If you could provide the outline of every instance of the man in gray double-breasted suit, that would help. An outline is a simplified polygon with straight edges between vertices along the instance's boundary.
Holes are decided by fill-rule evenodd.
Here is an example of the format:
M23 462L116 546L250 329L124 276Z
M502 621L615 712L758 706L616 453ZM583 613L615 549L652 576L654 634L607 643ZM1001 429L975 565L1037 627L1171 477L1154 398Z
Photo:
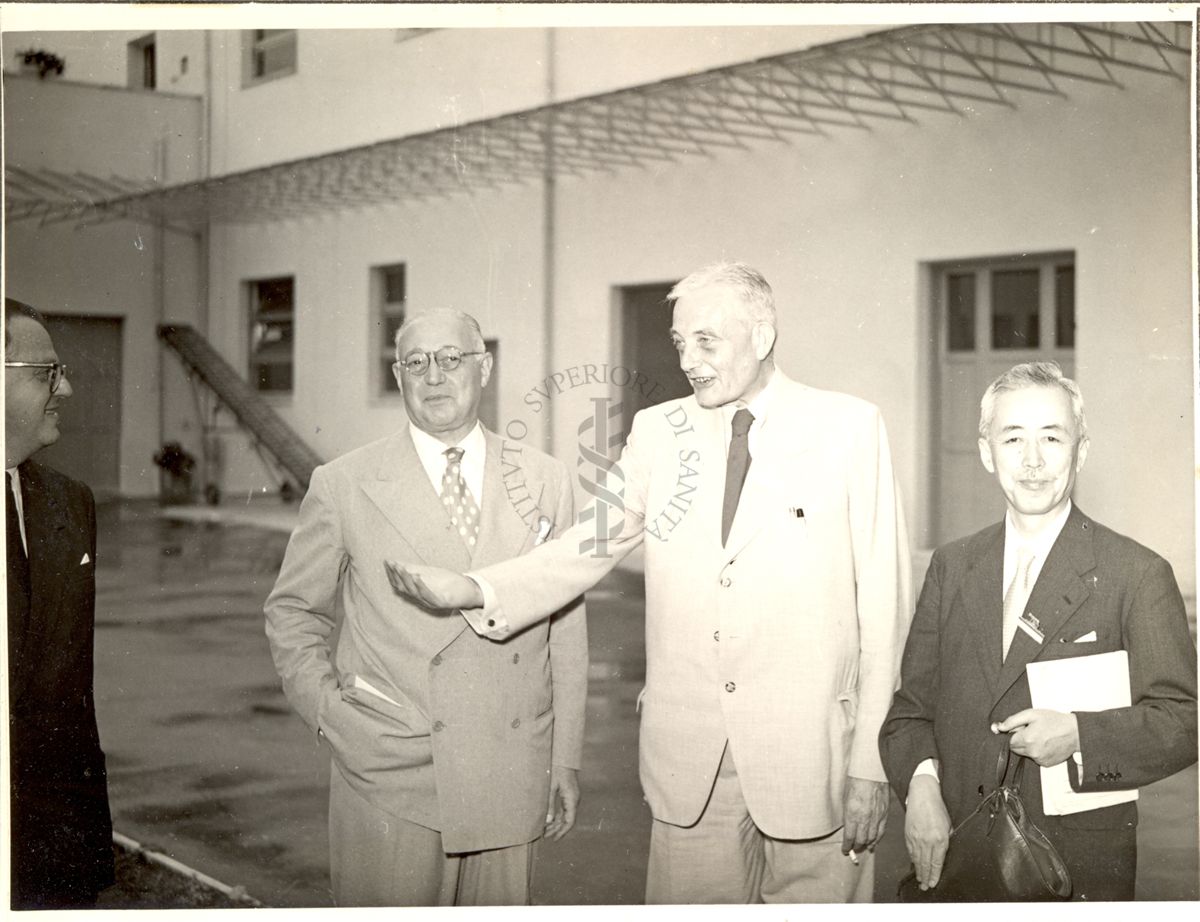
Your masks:
M267 632L286 695L307 724L328 744L333 760L330 808L331 877L339 906L527 904L533 843L543 835L558 839L575 823L587 673L586 628L581 600L569 603L547 622L497 645L476 635L462 618L442 618L395 595L384 560L428 563L464 569L521 555L573 522L573 493L564 465L535 450L506 442L477 423L478 404L493 367L476 323L467 315L439 309L413 317L398 331L396 373L412 425L315 470L275 588L266 602ZM340 637L333 657L329 640L340 615ZM537 502L509 502L518 493Z

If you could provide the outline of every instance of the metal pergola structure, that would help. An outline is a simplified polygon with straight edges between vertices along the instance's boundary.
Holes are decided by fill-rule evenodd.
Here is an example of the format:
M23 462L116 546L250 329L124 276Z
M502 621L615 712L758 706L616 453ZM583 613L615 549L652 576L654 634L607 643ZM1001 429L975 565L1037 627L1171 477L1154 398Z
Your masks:
M128 218L179 224L265 221L427 198L544 179L547 175L578 176L679 161L769 142L794 143L805 136L826 137L840 131L870 131L879 124L917 121L931 112L963 116L992 105L1013 109L1026 93L1065 98L1072 81L1121 89L1129 74L1147 74L1187 83L1192 65L1190 22L944 24L910 26L626 89L553 104L456 126L175 186L157 187L128 180L8 166L5 177L7 219L88 224Z

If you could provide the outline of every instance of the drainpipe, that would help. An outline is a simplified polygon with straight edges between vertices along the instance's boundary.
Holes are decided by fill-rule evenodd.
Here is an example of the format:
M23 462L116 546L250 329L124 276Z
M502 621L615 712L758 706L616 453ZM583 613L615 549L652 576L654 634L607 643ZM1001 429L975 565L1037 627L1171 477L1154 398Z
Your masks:
M543 265L543 303L545 339L545 377L549 378L554 372L555 318L555 214L556 197L555 144L554 134L556 86L555 81L555 63L556 45L555 28L547 28L546 55L546 89L547 113L544 144L543 202L544 208ZM555 407L551 405L547 418L544 448L554 454Z
M155 220L153 235L153 281L156 305L156 327L165 323L166 309L165 256L164 250L165 242L164 220L161 211ZM158 399L158 444L162 445L165 439L166 419L166 394L165 359L164 349L155 342L155 350L157 361ZM166 155L168 140L165 135L160 135L156 144L156 178L160 187L166 183Z

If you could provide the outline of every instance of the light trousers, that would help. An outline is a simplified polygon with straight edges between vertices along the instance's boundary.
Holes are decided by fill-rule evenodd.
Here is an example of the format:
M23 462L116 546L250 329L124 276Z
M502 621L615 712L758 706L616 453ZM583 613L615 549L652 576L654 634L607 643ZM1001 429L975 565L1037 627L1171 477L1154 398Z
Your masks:
M440 832L400 818L374 807L349 786L335 766L331 772L329 824L331 877L334 900L338 907L473 906L528 905L534 844L530 843L492 850L459 854L445 854Z
M840 828L824 838L804 840L784 840L767 836L758 829L750 815L741 792L731 747L727 743L708 804L697 823L687 828L653 820L646 897L646 904L815 903L872 902L874 875L874 853L859 855L857 865L841 852L842 833Z

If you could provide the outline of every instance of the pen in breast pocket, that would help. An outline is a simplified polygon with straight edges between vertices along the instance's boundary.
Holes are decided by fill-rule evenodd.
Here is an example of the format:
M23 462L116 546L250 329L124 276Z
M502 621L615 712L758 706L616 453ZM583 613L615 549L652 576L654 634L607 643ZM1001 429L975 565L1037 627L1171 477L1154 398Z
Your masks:
M804 509L799 507L789 507L788 511L790 515L798 519L805 519L805 514Z
M552 527L552 521L545 515L539 517L535 545L539 545L545 542L551 533Z

